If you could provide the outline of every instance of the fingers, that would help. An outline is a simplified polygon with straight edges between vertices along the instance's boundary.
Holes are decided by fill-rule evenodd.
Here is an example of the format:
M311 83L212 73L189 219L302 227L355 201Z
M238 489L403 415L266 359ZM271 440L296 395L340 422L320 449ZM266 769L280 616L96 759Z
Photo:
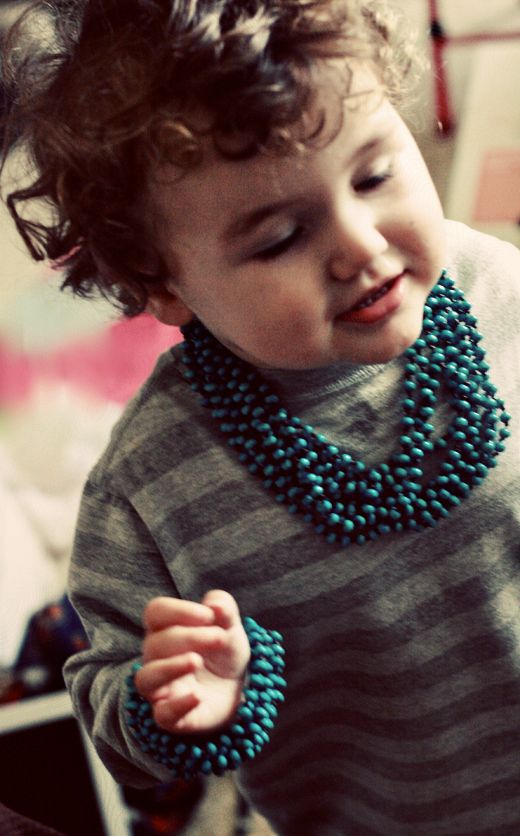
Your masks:
M138 690L144 698L150 701L160 699L162 695L161 689L167 690L172 681L184 676L194 673L202 667L202 659L197 653L187 653L186 654L164 660L155 660L148 663L135 674L135 683Z
M206 594L202 600L202 604L208 608L213 612L215 623L220 627L226 630L232 628L240 623L240 613L235 599L228 593L222 590L212 590Z
M199 705L200 701L196 695L191 693L179 698L174 701L168 700L160 701L154 705L154 718L157 725L170 732L182 731L182 720L195 708Z
M186 626L201 626L213 624L215 617L213 611L207 606L190 601L167 597L158 597L151 600L145 609L143 619L145 628L150 631L159 631L175 624Z
M145 636L142 646L143 666L135 675L136 690L152 705L155 723L170 732L207 730L216 727L234 714L241 693L244 673L250 657L249 642L242 624L238 607L232 596L221 590L213 590L205 595L201 603L163 597L154 598L148 605L144 613Z
M220 650L225 642L225 633L219 626L205 627L193 627L175 626L160 631L148 634L143 641L143 658L145 662L156 659L163 659L188 652L194 652L203 655Z
M182 655L191 652L201 655L214 673L228 677L232 677L247 664L249 647L243 628L238 607L233 597L223 590L212 590L206 594L200 604L175 598L159 597L152 600L146 608L144 617L146 633L142 648L143 657L145 664L155 660L161 660Z
M225 629L233 625L240 617L238 607L233 597L228 593L222 590L212 590L205 595L201 603L168 597L156 597L147 606L144 613L144 626L151 631L157 631L176 624L184 626L202 626L216 623Z
M152 704L154 719L159 726L170 732L178 731L185 717L200 704L200 697L195 693L193 675L203 665L202 660L197 654L188 653L173 659L154 661L144 665L135 675L135 684L140 694Z

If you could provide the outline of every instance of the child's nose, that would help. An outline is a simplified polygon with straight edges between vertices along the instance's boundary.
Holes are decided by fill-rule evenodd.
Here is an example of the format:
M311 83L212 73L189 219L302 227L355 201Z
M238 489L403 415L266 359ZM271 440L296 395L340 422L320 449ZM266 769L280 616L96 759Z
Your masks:
M386 251L388 247L388 243L385 237L378 228L373 212L367 207L356 207L348 212L343 211L337 215L333 222L332 249L329 261L329 272L332 277L339 280L347 280L355 278L361 270L370 265L375 259Z

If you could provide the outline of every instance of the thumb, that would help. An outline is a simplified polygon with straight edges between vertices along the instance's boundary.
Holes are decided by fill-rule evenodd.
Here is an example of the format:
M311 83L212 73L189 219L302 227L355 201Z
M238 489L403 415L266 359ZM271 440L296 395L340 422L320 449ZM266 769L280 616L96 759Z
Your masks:
M228 593L222 590L212 590L206 594L202 600L202 604L208 607L213 611L216 625L226 630L233 628L241 623L239 608L234 598Z
M234 598L227 592L220 590L212 590L205 595L202 603L214 613L214 625L222 630L222 643L220 651L217 650L212 659L207 658L207 664L210 669L226 678L243 679L250 657L250 645L242 623L238 606Z

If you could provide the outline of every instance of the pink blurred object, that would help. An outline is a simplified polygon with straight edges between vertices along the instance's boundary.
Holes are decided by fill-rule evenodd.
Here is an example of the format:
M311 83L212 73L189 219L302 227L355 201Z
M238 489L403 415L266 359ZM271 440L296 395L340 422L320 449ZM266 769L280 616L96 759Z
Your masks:
M43 378L62 381L109 401L124 403L133 396L152 370L159 355L183 338L179 329L163 325L146 313L136 318L120 320L93 336L79 340L48 354L33 355L15 351L5 343L0 342L0 404L13 404L24 400L30 395L35 383Z
M477 191L473 219L479 222L509 222L515 224L520 223L520 148L498 148L488 150L483 159Z

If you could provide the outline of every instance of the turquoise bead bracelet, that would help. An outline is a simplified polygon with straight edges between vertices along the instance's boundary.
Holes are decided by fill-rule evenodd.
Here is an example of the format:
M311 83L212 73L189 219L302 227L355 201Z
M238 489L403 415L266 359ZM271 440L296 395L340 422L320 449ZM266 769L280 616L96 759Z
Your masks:
M247 684L243 693L243 701L237 710L234 722L210 735L175 735L167 732L155 723L151 704L140 695L136 689L134 677L141 664L133 664L131 675L127 677L128 698L125 705L127 723L141 750L169 769L174 777L189 780L198 775L221 775L254 758L268 742L278 714L278 705L284 701L285 680L282 675L285 667L282 637L279 632L261 627L252 618L246 617L243 622L250 644L251 654Z

